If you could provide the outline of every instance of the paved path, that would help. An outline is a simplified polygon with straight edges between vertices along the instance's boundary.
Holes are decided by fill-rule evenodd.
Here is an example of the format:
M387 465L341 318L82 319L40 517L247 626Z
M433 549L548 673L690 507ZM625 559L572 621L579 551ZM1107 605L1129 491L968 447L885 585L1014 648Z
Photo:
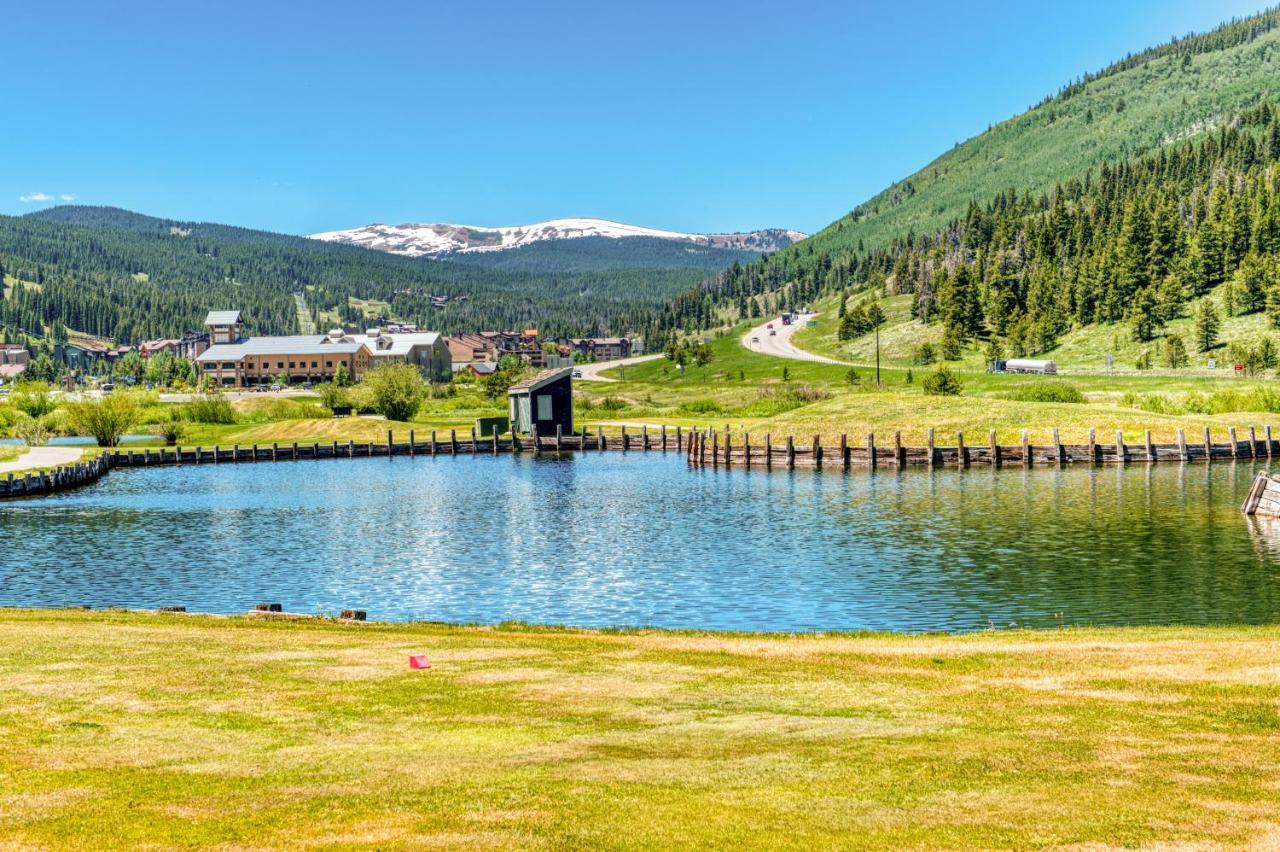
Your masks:
M817 314L802 315L799 324L783 325L779 316L747 332L742 339L742 345L750 351L782 358L805 361L853 366L851 362L841 361L808 352L800 349L790 342L791 338L798 329L804 327L802 323L817 316ZM775 335L769 335L768 323L773 323Z
M663 357L662 353L655 353L623 359L592 363L584 363L574 367L581 371L580 380L604 382L615 382L619 380L601 375L601 371L651 361Z
M83 452L82 448L74 447L33 447L13 461L0 463L0 473L19 472L27 469L53 467L58 465L74 463L79 460Z

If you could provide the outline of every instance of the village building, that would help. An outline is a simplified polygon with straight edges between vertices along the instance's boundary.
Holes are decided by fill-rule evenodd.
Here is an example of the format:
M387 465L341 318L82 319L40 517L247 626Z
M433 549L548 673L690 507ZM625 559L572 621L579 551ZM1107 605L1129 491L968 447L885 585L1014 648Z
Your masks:
M211 345L208 332L188 331L178 340L175 354L180 358L193 361Z
M16 380L25 372L30 362L30 355L27 349L19 344L2 344L0 348L0 381L9 382Z
M463 333L451 335L445 340L450 353L453 371L457 372L476 364L495 364L498 359L498 351L492 340L480 334Z
M595 361L613 360L631 357L633 348L630 339L623 337L610 337L608 338L596 338L570 339L569 344L573 351L580 352L589 359Z
M179 342L177 339L156 339L158 340L146 341L139 345L138 350L140 356L145 359L162 352L167 352L172 355L176 356Z
M215 343L196 358L196 365L201 376L222 387L241 387L272 384L284 378L291 382L315 382L331 380L343 366L353 380L359 378L372 366L373 356L365 342L331 341L326 335L248 337L233 343Z
M529 434L535 429L540 436L555 435L558 426L562 434L573 434L572 368L567 367L542 371L530 379L512 386L509 390L509 414L512 431L523 434Z
M371 329L366 332L364 342L369 347L374 364L403 361L417 366L430 381L437 382L448 382L452 375L452 359L450 349L442 335L434 332L412 332L386 333L379 329ZM337 339L348 341L357 339L343 334L340 330L332 330L327 336L331 341Z

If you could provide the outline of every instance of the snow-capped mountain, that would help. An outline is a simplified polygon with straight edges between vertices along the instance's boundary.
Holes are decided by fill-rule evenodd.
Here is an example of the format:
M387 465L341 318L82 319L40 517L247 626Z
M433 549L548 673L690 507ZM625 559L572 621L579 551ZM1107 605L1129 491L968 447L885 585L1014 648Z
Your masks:
M312 234L313 239L350 244L401 255L437 257L457 253L493 252L523 247L541 242L590 237L617 239L643 237L685 242L706 247L765 253L783 248L808 236L798 231L783 229L767 229L745 233L723 234L689 234L631 225L593 218L568 218L527 225L492 228L438 223L389 225L373 224L358 228Z

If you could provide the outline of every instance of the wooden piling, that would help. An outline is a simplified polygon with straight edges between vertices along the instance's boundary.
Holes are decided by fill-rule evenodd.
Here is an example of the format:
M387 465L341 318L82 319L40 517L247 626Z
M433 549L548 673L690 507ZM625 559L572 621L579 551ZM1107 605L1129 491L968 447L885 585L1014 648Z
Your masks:
M1256 439L1256 431L1254 426L1249 426L1249 456L1251 459L1256 458L1257 454Z
M1146 448L1148 463L1154 463L1157 461L1157 457L1153 442L1152 441L1152 434L1150 428L1144 431L1144 439Z
M905 465L905 451L902 442L900 430L895 430L894 435L894 465L900 468Z
M744 456L744 466L749 469L752 461L751 454L751 448L749 432L744 432L743 450Z
M1127 462L1127 453L1125 444L1123 438L1123 434L1121 430L1116 430L1116 440L1117 462L1122 465Z
M927 429L927 446L928 466L931 470L935 466L936 460L936 452L934 434L934 429L931 427Z
M1266 456L1269 460L1272 456L1273 447L1272 445L1271 426L1267 424L1264 428L1264 438L1266 446Z
M711 455L713 467L718 465L718 447L719 443L718 438L719 432L711 428Z
M1203 436L1206 462L1211 464L1212 458L1212 445L1210 435L1210 429L1206 426L1203 430Z
M1233 460L1238 458L1238 447L1236 427L1230 425L1229 430L1229 438L1231 445L1231 456Z
M813 438L812 453L813 454L815 467L820 468L822 467L823 459L823 453L820 442L820 436L815 434Z
M1060 466L1064 463L1064 458L1063 451L1060 439L1059 429L1055 428L1052 431L1055 459L1057 464Z
M411 429L409 432L409 454L411 457L415 455L416 451L415 430Z
M772 468L772 450L771 433L766 433L765 438L765 461L767 470Z
M840 452L843 469L848 470L850 466L850 455L847 437L847 434L843 433L840 436Z
M1022 462L1024 467L1029 467L1031 464L1031 457L1032 449L1029 443L1029 431L1026 429L1021 429L1021 436Z
M1185 436L1185 430L1181 428L1177 430L1177 436L1179 452L1179 457L1180 461L1185 463L1189 458Z
M963 431L957 433L957 463L959 467L967 467L969 463L968 453L964 442Z
M665 424L660 425L660 433L661 449L664 454L667 450L667 428Z
M562 424L557 423L555 435L555 449L558 454L562 449Z
M792 436L788 435L786 441L786 450L787 464L789 469L794 469L795 465L795 450Z
M621 426L622 440L622 447L624 451L629 449L629 437L625 425ZM713 463L714 461L714 454L713 456Z
M991 459L991 463L994 468L999 468L1001 464L1000 448L997 442L996 435L996 431L993 429L989 431L989 442Z
M868 432L866 440L867 463L870 469L876 468L876 456L875 449L874 432Z
M436 430L432 430L430 438L430 444L429 455L433 457L437 451L437 434Z
M731 465L731 434L728 426L726 424L724 435L724 458L725 466L728 467Z
M1088 460L1091 465L1098 462L1096 444L1096 428L1090 427L1088 434L1088 445L1087 452Z
M677 452L682 451L682 443L683 439L682 428L681 426L677 425L676 430L676 448Z
M458 449L458 445L456 435L456 429L450 429L450 453L452 456L456 456Z
M642 430L641 434L642 440L642 450L648 451L649 447L649 442L647 434L647 424L642 424ZM727 444L727 434L728 430L726 426L726 446Z

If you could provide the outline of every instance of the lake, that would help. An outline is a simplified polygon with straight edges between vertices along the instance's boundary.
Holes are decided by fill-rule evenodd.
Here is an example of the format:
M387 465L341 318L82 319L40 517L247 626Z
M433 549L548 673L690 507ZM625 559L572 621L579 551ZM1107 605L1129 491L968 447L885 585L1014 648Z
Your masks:
M1238 510L1255 469L1250 463L1041 469L839 472L689 469L678 454L610 453L565 457L386 458L119 470L88 488L46 498L0 504L0 605L185 606L193 611L238 612L262 601L280 601L287 611L333 613L342 608L366 609L371 619L501 622L742 630L973 630L993 625L1262 623L1280 620L1280 533L1244 518Z

